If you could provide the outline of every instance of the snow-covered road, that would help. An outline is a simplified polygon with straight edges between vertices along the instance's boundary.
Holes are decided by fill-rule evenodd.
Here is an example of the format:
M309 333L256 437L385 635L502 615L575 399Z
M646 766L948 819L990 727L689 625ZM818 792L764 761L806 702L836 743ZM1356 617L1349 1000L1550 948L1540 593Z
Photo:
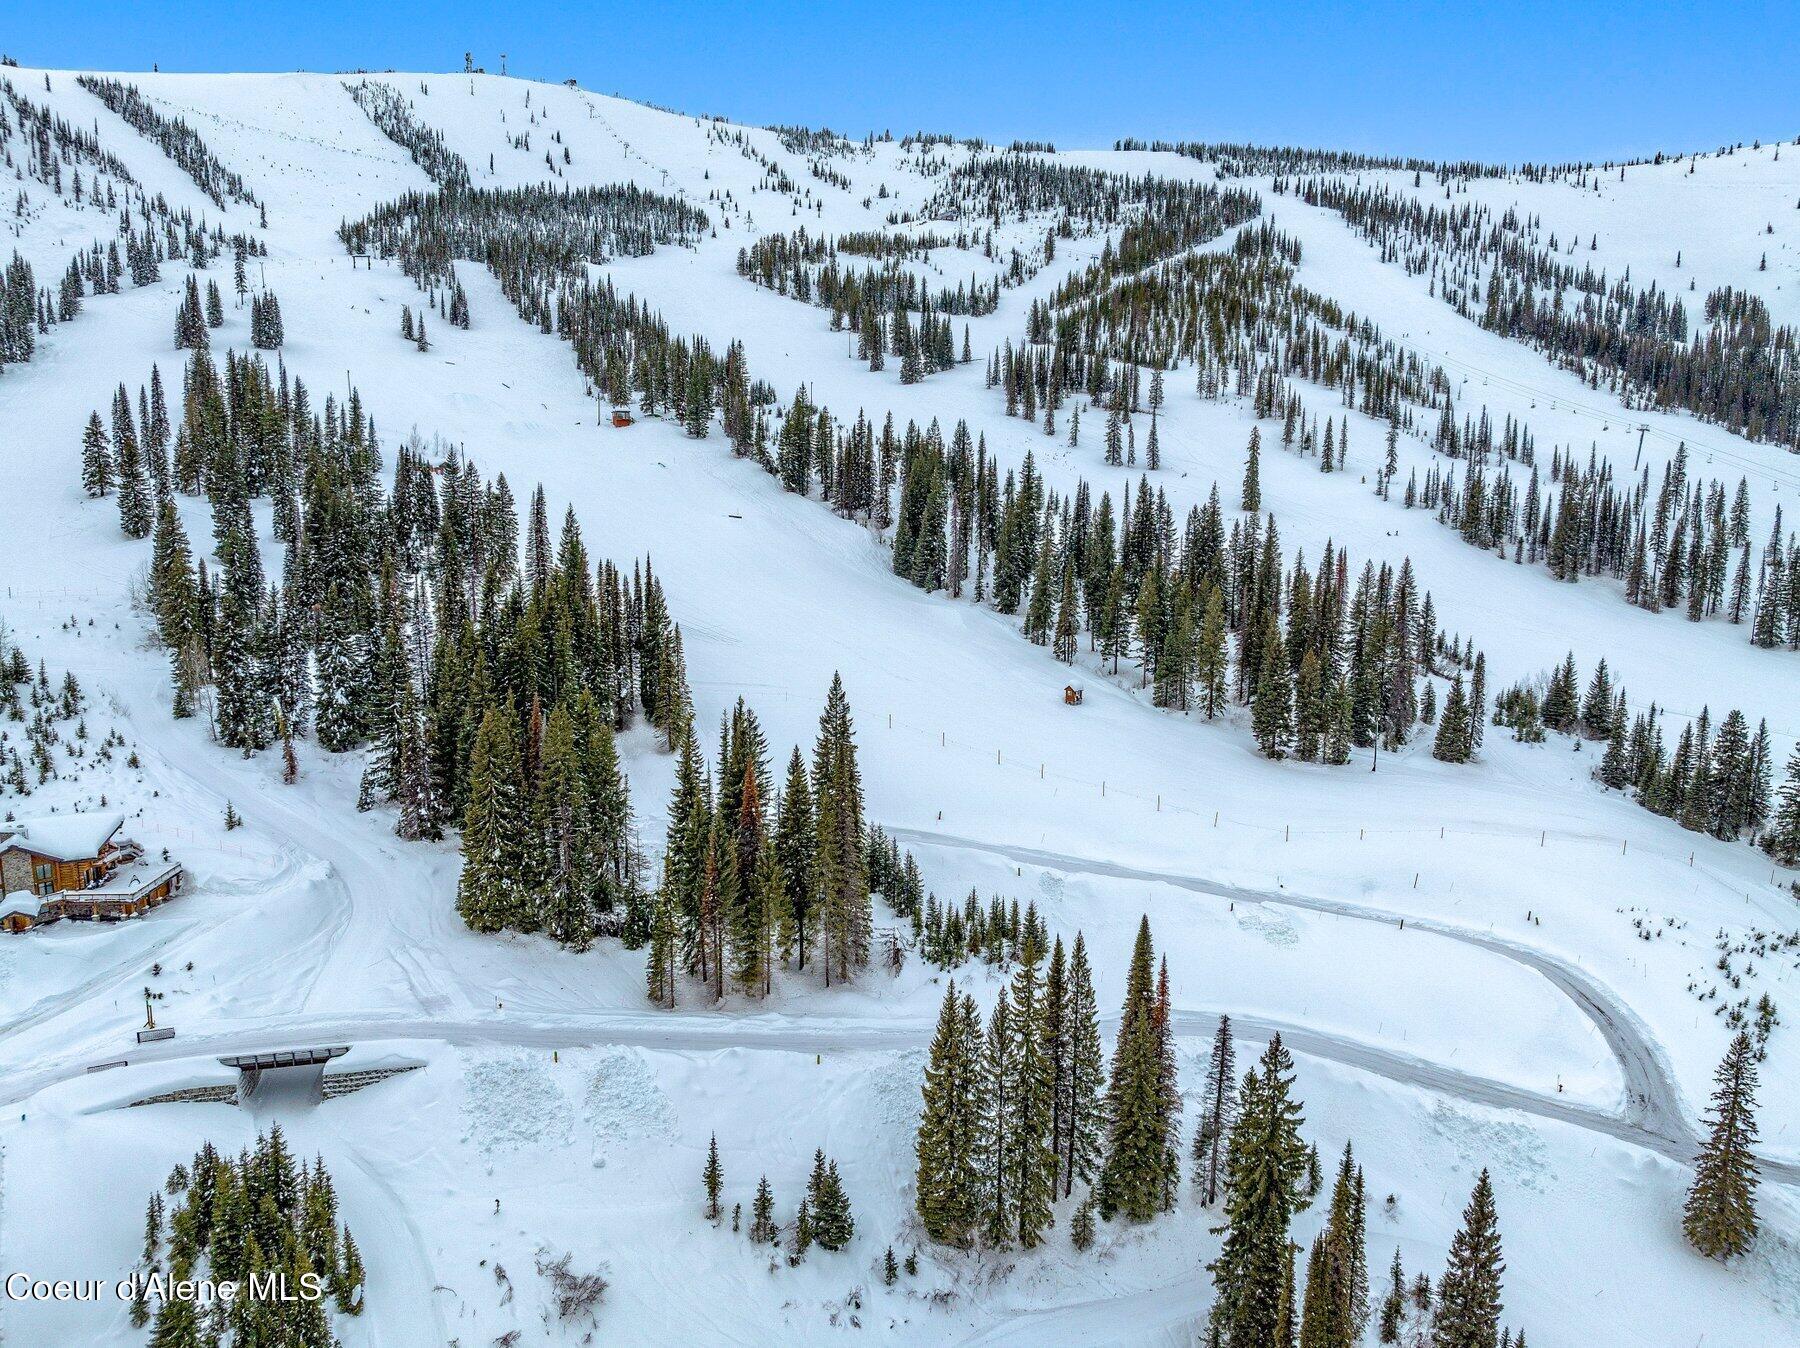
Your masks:
M669 1051L714 1051L731 1048L816 1054L922 1048L931 1042L931 1023L887 1018L605 1014L536 1018L502 1013L489 1018L457 1021L409 1016L307 1014L273 1018L135 1048L124 1059L130 1065L162 1064L307 1045L380 1041L432 1041L446 1044L556 1048L623 1046ZM1693 1141L1667 1136L1642 1120L1642 1107L1621 1114L1487 1079L1436 1063L1302 1025L1260 1017L1232 1017L1233 1030L1243 1041L1264 1042L1277 1032L1295 1053L1339 1064L1476 1105L1517 1111L1591 1130L1686 1164L1693 1154ZM62 1062L12 1075L0 1092L0 1105L20 1102L59 1082L85 1077L87 1065ZM1179 1037L1203 1040L1214 1034L1218 1018L1204 1012L1177 1012L1174 1026ZM1763 1160L1764 1178L1800 1186L1800 1165ZM1117 1017L1102 1017L1107 1029ZM1653 1047L1640 1046L1655 1061Z
M1576 967L1538 949L1433 919L1403 918L1379 909L1281 890L1259 890L1177 873L1150 870L1020 846L991 843L916 829L894 828L888 831L904 844L977 850L998 855L1013 863L1056 872L1160 883L1228 901L1283 906L1418 930L1462 942L1523 965L1548 980L1592 1022L1613 1053L1626 1086L1625 1107L1621 1114L1557 1102L1536 1093L1484 1082L1498 1093L1559 1106L1556 1112L1490 1096L1482 1101L1592 1126L1686 1164L1698 1145L1698 1135L1686 1117L1668 1060L1642 1022L1626 1005ZM1363 1045L1364 1060L1350 1064L1466 1099L1466 1083L1481 1079ZM1373 1065L1380 1058L1415 1065L1402 1071ZM1304 1050L1301 1031L1282 1031L1297 1050ZM1800 1166L1781 1168L1800 1180Z

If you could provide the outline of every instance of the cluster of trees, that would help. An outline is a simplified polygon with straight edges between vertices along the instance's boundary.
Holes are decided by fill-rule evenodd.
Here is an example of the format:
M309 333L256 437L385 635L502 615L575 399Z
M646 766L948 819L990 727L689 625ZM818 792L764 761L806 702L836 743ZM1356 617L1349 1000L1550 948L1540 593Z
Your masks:
M1800 447L1800 374L1787 356L1800 341L1800 331L1775 324L1761 298L1731 288L1710 292L1693 331L1682 302L1655 286L1635 288L1627 274L1612 282L1591 264L1567 261L1563 244L1536 219L1482 204L1425 204L1414 194L1385 186L1319 176L1291 186L1302 201L1337 211L1391 260L1433 277L1433 289L1472 322L1528 343L1598 387L1603 377L1613 392L1645 406L1682 408L1752 439ZM1566 254L1574 255L1579 239L1571 238Z
M554 539L542 489L533 494L522 544L518 511L504 476L488 484L464 457L409 443L399 451L392 490L383 490L380 441L357 396L316 413L303 382L270 372L259 356L227 355L224 379L202 349L188 363L172 462L158 373L139 419L121 387L110 440L95 416L84 455L90 491L118 484L126 532L155 537L147 600L171 659L175 715L207 714L221 742L250 752L281 744L287 777L297 773L292 741L310 732L327 753L371 748L360 804L393 803L401 837L438 837L447 824L461 822L466 861L457 904L474 929L541 931L580 949L599 934L646 927L628 793L612 737L641 714L672 745L687 735L691 712L679 633L648 560L624 574L610 562L592 563L572 511ZM190 546L174 494L205 492L213 508L212 566ZM279 582L265 576L249 506L267 497L284 559Z
M1036 951L1039 958L1048 944L1045 928L1033 902L1027 904L1022 914L1017 898L1008 905L996 894L984 908L975 889L971 889L961 905L940 903L933 893L912 911L919 950L925 960L943 970L952 970L975 958L992 967L1005 968L1024 958L1027 951Z
M29 176L76 207L118 212L116 236L104 242L98 239L72 256L56 288L38 285L31 265L16 252L0 275L0 366L32 360L38 336L77 316L86 296L119 292L125 274L138 286L158 281L162 261L187 257L197 269L206 267L228 244L241 256L262 253L260 241L239 232L227 240L221 228L195 219L189 211L176 212L163 196L148 197L123 164L90 133L77 131L24 98L7 79L0 82L7 103L0 105L0 160L20 177ZM23 163L13 157L10 106L27 148ZM85 165L91 174L85 185L80 170ZM70 171L67 184L62 173L66 164Z
M285 338L283 322L278 299L271 291L251 296L250 334L252 345L261 350L276 350L283 345Z
M691 728L681 731L674 746L678 756L661 877L650 922L647 993L659 1006L675 1006L682 971L698 979L718 999L731 988L754 998L769 995L777 967L814 968L826 986L851 980L869 961L873 941L870 858L886 851L885 840L865 827L861 778L850 710L841 678L833 676L809 764L798 746L793 747L779 791L771 775L767 743L754 712L741 701L722 719L717 758L709 770Z
M448 145L440 131L424 124L412 115L410 102L388 84L364 79L343 86L360 108L388 139L408 150L414 162L435 182L444 187L469 186L470 176L466 161Z
M792 1221L786 1225L789 1266L798 1266L814 1243L829 1252L841 1252L852 1240L855 1230L853 1213L835 1162L817 1148L805 1192ZM776 1220L774 1195L766 1174L758 1178L747 1236L753 1244L781 1247L784 1226ZM724 1171L715 1134L710 1140L701 1178L705 1197L704 1216L716 1226L723 1218ZM732 1230L739 1231L742 1219L741 1204L735 1204L732 1213ZM893 1260L891 1247L886 1256L891 1267Z
M239 174L227 169L183 119L159 112L135 85L84 74L76 77L79 84L156 145L218 206L224 208L228 200L255 206L261 205Z
M7 363L24 363L30 361L35 353L37 334L48 331L55 310L48 289L39 292L31 265L16 251L0 276L0 369Z
M1279 177L1307 171L1352 173L1379 170L1406 170L1414 173L1429 172L1449 180L1501 176L1510 171L1504 167L1473 161L1446 162L1412 157L1398 157L1296 146L1264 146L1233 142L1151 141L1128 136L1115 140L1115 151L1172 153L1214 164L1222 177L1267 176ZM1541 177L1548 171L1544 166L1526 164L1513 171L1528 178Z
M675 198L639 189L634 185L566 188L532 185L511 189L471 189L453 184L431 193L409 192L361 220L340 226L340 237L349 251L398 258L405 272L423 285L450 283L454 258L473 258L487 263L507 288L509 276L515 284L550 284L617 257L648 255L658 245L689 242L709 227L705 212Z
M1256 1348L1297 1342L1310 1348L1347 1348L1361 1341L1372 1316L1366 1249L1366 1200L1363 1174L1347 1144L1333 1185L1327 1219L1306 1255L1303 1295L1291 1223L1324 1189L1317 1151L1301 1138L1302 1107L1293 1094L1293 1063L1278 1034L1239 1082L1229 1018L1222 1018L1214 1039L1192 1144L1181 1146L1181 1109L1166 960L1158 970L1147 918L1135 941L1114 1053L1104 1060L1085 945L1078 934L1069 961L1058 938L1042 977L1043 946L1027 939L1013 981L1000 992L985 1027L972 996L947 987L925 1070L916 1147L916 1209L928 1237L952 1248L1034 1248L1066 1208L1073 1246L1084 1251L1095 1241L1095 1219L1149 1222L1180 1202L1184 1150L1191 1156L1193 1190L1204 1206L1219 1206L1224 1244L1210 1268L1216 1291L1204 1342L1223 1348ZM1408 1285L1396 1251L1390 1292L1381 1309L1381 1341L1395 1343L1409 1318L1441 1348L1496 1344L1500 1337L1502 1255L1491 1184L1484 1170L1475 1187L1435 1294L1427 1277Z
M1382 336L1381 329L1294 282L1299 243L1265 222L1241 228L1229 250L1185 250L1158 265L1119 275L1116 255L1072 276L1027 315L1026 339L1049 348L1041 374L1034 373L1041 402L1052 377L1062 390L1085 389L1091 401L1105 395L1116 363L1174 371L1184 360L1195 365L1194 388L1202 398L1255 394L1259 416L1271 416L1288 401L1283 381L1290 375L1339 391L1345 406L1359 406L1367 415L1411 425L1414 405L1437 406L1450 400L1452 385L1447 375ZM1189 232L1172 223L1166 231L1148 232L1138 252L1151 255Z
M150 1341L154 1345L282 1342L327 1348L333 1342L332 1315L357 1316L364 1310L364 1266L352 1233L339 1222L337 1194L321 1157L310 1167L295 1161L279 1124L273 1124L250 1151L226 1157L206 1142L187 1165L176 1164L164 1186L171 1205L154 1192L147 1205L142 1263L133 1274L137 1289L131 1307L132 1322L139 1327L151 1321L149 1278L172 1282L201 1278L239 1283L241 1294L227 1301L159 1296Z
M117 156L102 146L95 132L80 130L24 96L9 78L0 78L0 92L12 112L0 106L0 162L42 183L60 197L64 195L63 168L69 167L71 196L78 207L86 199L110 209L116 205L111 180L126 184L135 183L133 175ZM23 164L14 159L10 143L16 122L25 156ZM87 166L92 176L84 194L80 167Z
M175 349L186 350L198 349L210 345L208 329L222 327L224 320L222 296L215 280L208 279L204 306L203 308L197 276L190 275L186 281L184 297L178 308L174 329Z
M1036 1247L1054 1221L1054 1208L1080 1185L1093 1185L1106 1170L1111 1211L1158 1210L1173 1147L1169 1104L1153 1087L1148 1113L1113 1139L1105 1130L1105 1079L1097 1012L1085 944L1079 933L1069 956L1057 937L1045 972L1041 936L1023 945L1014 978L1000 993L985 1029L973 997L948 984L923 1079L923 1109L917 1135L916 1206L925 1230L932 1240L954 1246ZM1136 1077L1116 1069L1112 1092L1139 1111ZM1155 1153L1150 1174L1141 1174L1144 1130ZM1160 1052L1162 1030L1140 1026L1133 1043L1150 1033L1153 1052ZM1091 1232L1095 1201L1084 1200L1079 1223ZM1135 988L1127 1004L1143 1014L1148 990ZM1147 925L1139 939L1148 960Z
M1660 709L1654 706L1632 715L1624 687L1616 685L1603 658L1584 686L1572 651L1546 678L1513 686L1496 698L1494 723L1513 729L1516 739L1541 742L1547 730L1606 744L1592 775L1606 787L1630 793L1644 808L1723 841L1745 838L1785 865L1800 864L1800 750L1789 761L1786 781L1773 798L1774 752L1766 719L1752 732L1742 711L1732 709L1714 726L1708 708L1684 725L1672 751L1664 743Z
M116 390L111 411L110 434L97 409L92 413L82 436L82 484L89 497L102 498L116 490L122 531L130 538L149 537L158 503L171 492L170 421L159 367L153 366L148 388L140 384L135 415L132 400L123 383Z
M858 334L857 358L866 362L871 371L884 370L888 353L900 358L901 383L916 383L926 375L951 368L959 361L950 314L988 314L999 304L1000 277L985 286L972 276L968 288L940 288L935 298L916 275L894 260L859 272L839 269L835 249L849 239L884 239L881 235L844 236L836 246L801 229L790 235L767 235L739 252L738 272L753 282L832 310L831 326L835 332L848 325ZM1009 285L1026 275L1016 249ZM965 324L960 363L972 360L968 330Z
M766 234L738 252L738 274L763 287L833 311L833 330L848 323L861 328L867 315L910 311L973 316L991 314L998 305L1003 280L997 275L984 285L975 274L953 289L942 285L933 292L926 281L901 263L915 256L928 260L929 247L903 235L851 234L835 241L824 235L813 236L802 227L790 234ZM839 251L889 258L883 265L853 269L839 264ZM1014 250L1014 268L1005 279L1014 286L1027 277L1023 256ZM891 240L898 246L879 250L864 240ZM993 245L990 229L987 246L991 257Z
M0 660L0 712L9 723L24 725L24 752L9 727L0 726L0 795L9 790L22 797L30 795L35 787L58 775L56 750L68 733L66 746L72 758L79 757L89 736L85 716L88 701L73 672L67 671L60 682L54 684L42 659L34 671L21 645L11 642L4 622L0 620L0 649L6 652ZM101 756L111 757L112 736L100 749Z
M1468 460L1459 484L1455 468L1430 468L1421 484L1415 471L1404 492L1405 507L1431 510L1470 545L1526 565L1540 563L1556 578L1573 584L1585 576L1608 576L1622 583L1625 601L1652 612L1679 611L1691 622L1718 615L1734 625L1747 625L1748 640L1758 647L1800 649L1800 546L1790 531L1784 540L1780 506L1776 507L1771 534L1760 550L1750 540L1751 505L1747 481L1741 478L1729 501L1724 483L1691 478L1685 444L1665 466L1659 487L1653 491L1648 466L1635 483L1619 483L1610 462L1591 452L1584 467L1558 447L1552 453L1547 486L1541 483L1530 432L1510 417L1497 437L1486 413L1459 428L1446 409L1439 421L1434 446L1451 457ZM1507 459L1532 468L1523 490L1514 480ZM1391 495L1391 469L1377 478L1377 493Z
M1115 173L1030 155L976 153L938 174L940 184L916 216L932 222L1021 220L1035 215L1054 219L1056 233L1063 238L1110 229L1136 215L1190 216L1197 222L1241 209L1236 190L1150 174L1138 176ZM1196 222L1193 242L1216 236L1225 226L1210 229ZM901 224L914 218L910 211L899 218Z
M1001 483L996 465L960 421L947 447L935 422L923 434L910 424L901 445L899 509L894 528L893 569L923 589L963 594L1021 618L1025 637L1072 663L1085 643L1114 673L1133 656L1158 706L1215 717L1235 703L1250 706L1253 731L1265 755L1342 764L1353 746L1397 749L1436 701L1426 676L1467 667L1473 674L1461 762L1479 748L1484 711L1484 658L1441 633L1429 592L1422 595L1409 561L1397 569L1368 563L1352 585L1347 556L1329 546L1315 574L1302 556L1287 566L1274 517L1226 521L1217 487L1177 532L1164 494L1142 479L1115 516L1111 495L1080 483L1068 499L1045 486L1030 456ZM1259 432L1252 432L1241 504L1252 513L1260 508Z

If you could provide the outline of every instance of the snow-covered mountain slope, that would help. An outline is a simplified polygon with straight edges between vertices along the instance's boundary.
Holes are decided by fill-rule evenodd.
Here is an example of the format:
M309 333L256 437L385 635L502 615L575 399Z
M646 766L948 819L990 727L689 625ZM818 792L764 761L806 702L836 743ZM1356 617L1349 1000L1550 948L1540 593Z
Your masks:
M701 736L742 695L775 749L812 744L826 687L841 672L856 716L869 816L905 840L935 893L1033 900L1053 933L1086 935L1103 1013L1118 1008L1140 913L1167 955L1190 1128L1218 1013L1256 1044L1279 1029L1297 1052L1311 1138L1328 1158L1353 1139L1370 1184L1370 1259L1437 1273L1476 1172L1492 1171L1506 1238L1506 1317L1536 1344L1782 1342L1799 1310L1800 1050L1787 1024L1768 1037L1761 1098L1764 1236L1747 1260L1719 1267L1684 1247L1678 1213L1731 1002L1767 994L1785 1014L1800 986L1792 948L1718 967L1721 949L1796 929L1790 878L1748 845L1682 829L1591 779L1601 743L1520 743L1494 725L1475 764L1436 762L1428 727L1401 750L1335 767L1259 756L1242 707L1215 721L1156 708L1136 677L1083 652L1073 676L1009 617L894 576L888 539L661 417L614 430L562 338L524 322L485 266L458 263L473 317L466 331L433 316L429 351L400 339L400 312L422 294L392 260L348 257L337 228L433 181L351 98L358 76L127 76L163 115L182 118L257 200L219 202L67 73L7 70L20 95L95 137L151 199L267 245L250 279L281 298L283 367L322 400L355 389L391 453L411 431L576 511L594 556L652 557L680 623ZM190 867L190 893L137 922L0 935L0 1264L121 1278L137 1259L143 1199L204 1138L233 1153L262 1123L221 1104L122 1106L218 1076L218 1055L323 1042L392 1047L424 1070L282 1121L331 1166L369 1269L368 1313L338 1324L345 1343L576 1342L551 1316L542 1256L608 1271L601 1337L814 1341L852 1327L895 1342L1188 1342L1210 1303L1215 1214L1188 1200L1148 1227L1105 1226L1094 1251L947 1252L922 1241L911 1193L919 1079L944 977L921 959L827 990L791 972L765 1002L688 996L672 1014L645 1001L643 956L609 940L579 955L539 937L475 935L456 916L456 844L400 841L389 809L355 810L362 759L298 743L299 782L283 783L278 751L240 756L169 714L168 661L142 603L151 548L81 490L82 427L157 366L177 405L184 358L170 337L190 268L170 261L155 282L93 297L0 374L0 620L31 660L78 673L96 735L117 727L142 768L62 770L0 816L110 804ZM943 219L951 170L981 156L967 145L845 144L810 155L801 140L557 86L481 75L375 74L466 164L473 188L633 184L706 210L706 236L593 269L720 352L733 342L784 405L798 386L838 418L969 424L1006 475L1031 455L1052 490L1136 491L1143 470L1102 461L1103 408L1086 411L1079 445L1008 415L982 364L1118 235L1074 236L967 328L975 360L913 382L867 368L829 312L739 276L738 249L769 234L993 230L998 258L949 246L905 266L937 284L989 280L1040 246L1051 217ZM1261 492L1287 553L1414 566L1443 626L1486 653L1488 695L1577 655L1584 677L1603 656L1636 710L1659 706L1670 743L1705 707L1768 722L1777 780L1800 731L1794 651L1752 647L1742 626L1633 607L1606 576L1569 586L1372 491L1388 426L1320 386L1295 382L1305 409L1349 425L1346 472L1285 450L1264 418ZM1800 458L1677 412L1643 412L1461 316L1345 226L1260 177L1241 180L1303 251L1296 278L1450 375L1460 412L1528 420L1538 447L1659 474L1685 442L1694 477L1748 482L1756 547L1800 488ZM1477 177L1467 193L1596 241L1596 260L1668 287L1746 287L1791 322L1795 263L1780 241L1800 189L1800 147L1791 144L1600 175L1596 186ZM714 1134L726 1159L726 1204L749 1204L761 1172L790 1211L818 1146L839 1161L857 1212L856 1240L795 1270L701 1218L700 1167ZM1189 369L1170 374L1155 487L1179 523L1217 487L1233 521L1254 414L1248 397L1199 398ZM117 222L21 172L12 242L45 286ZM89 1304L5 1302L0 1324L17 1342L142 1342L112 1298ZM641 845L659 852L675 765L644 726L621 735ZM1165 152L1072 151L1055 163L1211 182L1217 166ZM206 273L229 294L213 351L250 349L248 309L231 304L229 252ZM1399 481L1445 467L1427 421L1398 441ZM142 1048L131 1041L145 986L178 1037ZM886 1246L920 1252L919 1273L882 1285ZM1005 975L973 964L956 975L990 1006ZM205 500L177 498L198 550L213 534ZM282 569L267 502L252 507L271 577Z

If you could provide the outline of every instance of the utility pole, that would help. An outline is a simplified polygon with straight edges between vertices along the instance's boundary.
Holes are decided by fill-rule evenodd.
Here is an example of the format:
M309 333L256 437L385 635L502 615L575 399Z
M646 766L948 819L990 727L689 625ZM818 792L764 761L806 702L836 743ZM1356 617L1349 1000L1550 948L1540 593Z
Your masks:
M1639 438L1636 457L1634 459L1634 473L1640 465L1644 436L1649 428L1647 424L1641 424L1638 428L1639 434Z

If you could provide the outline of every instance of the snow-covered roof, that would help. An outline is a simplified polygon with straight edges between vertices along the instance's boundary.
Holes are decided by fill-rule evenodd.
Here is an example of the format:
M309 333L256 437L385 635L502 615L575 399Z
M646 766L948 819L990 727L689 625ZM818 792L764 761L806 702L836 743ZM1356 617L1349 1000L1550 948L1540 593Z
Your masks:
M26 891L17 891L0 899L0 919L20 913L36 920L41 911L42 899Z
M124 816L117 813L76 812L0 823L0 852L15 848L64 861L97 857L104 846L123 825Z

